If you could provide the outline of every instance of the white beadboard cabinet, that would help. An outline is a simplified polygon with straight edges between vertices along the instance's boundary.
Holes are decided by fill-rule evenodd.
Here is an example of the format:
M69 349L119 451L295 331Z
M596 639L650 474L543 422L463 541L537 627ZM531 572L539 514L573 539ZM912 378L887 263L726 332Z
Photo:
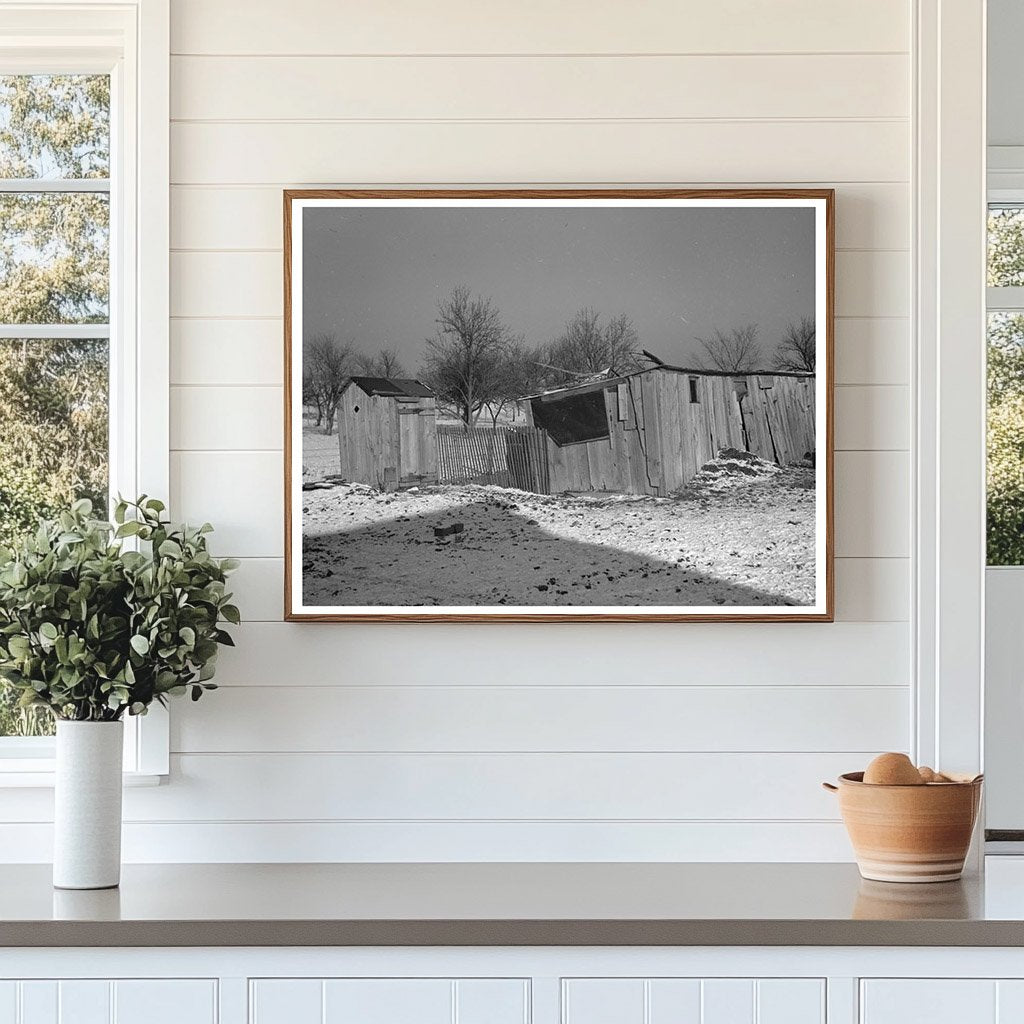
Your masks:
M692 947L294 947L288 948L0 949L0 1024L1020 1024L1024 1019L1024 962L1018 948Z
M217 981L213 979L118 979L0 980L0 1024L218 1024Z
M618 979L567 979L562 984L562 1019L565 1024L727 1024L826 1024L825 983L823 979L704 979L684 978Z
M865 980L862 985L861 1004L862 1009L861 1024L1017 1024L1024 1019L1024 982L1016 980L968 979Z

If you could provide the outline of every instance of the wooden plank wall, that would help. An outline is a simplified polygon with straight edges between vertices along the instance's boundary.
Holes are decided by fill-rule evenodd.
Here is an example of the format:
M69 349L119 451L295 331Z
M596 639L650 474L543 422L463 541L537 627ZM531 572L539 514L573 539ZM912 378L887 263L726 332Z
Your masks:
M725 448L747 449L765 459L790 465L814 450L814 380L768 375L751 375L743 378L686 374L673 371L648 370L603 391L610 437L560 446L548 437L548 446L552 491L604 491L665 496L684 486L710 460ZM746 381L746 438L736 391L736 381ZM690 400L690 379L696 383L697 403Z
M340 461L340 475L346 479L382 488L386 480L398 480L400 434L397 403L388 398L367 395L356 386L351 386L344 391L338 412L338 430Z
M399 484L408 485L437 483L438 477L438 454L436 404L434 398L421 398L416 400L392 401L396 408L398 428L398 446Z

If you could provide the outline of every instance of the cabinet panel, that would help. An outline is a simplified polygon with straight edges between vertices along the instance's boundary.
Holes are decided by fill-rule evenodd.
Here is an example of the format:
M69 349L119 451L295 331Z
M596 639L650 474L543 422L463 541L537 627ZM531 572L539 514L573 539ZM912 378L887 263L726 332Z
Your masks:
M65 980L58 983L59 1024L107 1024L111 1020L112 982L105 980Z
M17 983L13 981L0 981L0 1024L17 1024L16 1017L18 992Z
M17 1020L17 1024L58 1024L58 983L54 981L25 981L20 984L20 1016Z
M754 1024L754 981L739 979L712 979L702 982L702 1011L701 1024Z
M382 979L378 980L331 980L324 983L324 1005L323 1024L422 1024L452 1024L452 983L446 980L407 980Z
M1018 980L997 982L997 1024L1021 1024L1024 1020L1024 981Z
M211 979L167 980L126 980L91 979L83 980L0 981L0 1024L185 1024L217 1024L217 982ZM293 1016L289 1024L301 1024Z
M822 979L656 979L566 979L563 984L563 1019L566 1024L825 1024L825 985Z
M650 1024L701 1024L702 984L699 979L669 979L663 978L650 980L648 990L648 1003L650 1010Z
M217 1024L217 981L208 979L172 980L122 980L115 983L113 1024Z
M645 1024L644 1011L644 981L640 979L569 979L562 982L563 1024Z
M764 979L756 982L756 1024L824 1024L826 1019L825 1006L825 984L823 980L813 979Z
M323 982L319 980L258 979L250 982L250 1024L322 1024L323 1000Z
M475 980L461 980L456 983L456 1013L454 1019L460 1024L522 1024L529 1019L530 986L528 982L520 979L498 980Z
M521 1024L528 1019L529 983L524 979L391 979L255 979L250 982L250 1024L450 1024L455 1019L461 1024Z
M901 979L897 980L870 980L862 982L861 1024L999 1024L996 1007L997 983L990 980Z

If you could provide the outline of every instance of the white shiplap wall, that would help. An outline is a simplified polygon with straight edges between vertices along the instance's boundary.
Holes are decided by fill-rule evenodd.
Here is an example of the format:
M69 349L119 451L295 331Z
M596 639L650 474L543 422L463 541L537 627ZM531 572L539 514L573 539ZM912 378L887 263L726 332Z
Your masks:
M134 859L847 859L849 849L821 779L862 766L875 751L907 748L910 734L910 0L576 2L373 4L327 0L172 0L172 497L175 514L215 521L219 551L245 558L236 588L246 621L218 673L224 689L174 713L170 785L127 793L127 856ZM281 188L301 185L420 184L733 184L834 186L838 189L836 464L836 624L380 626L283 624L282 613L282 455ZM51 811L45 795L11 793L5 817L41 831Z

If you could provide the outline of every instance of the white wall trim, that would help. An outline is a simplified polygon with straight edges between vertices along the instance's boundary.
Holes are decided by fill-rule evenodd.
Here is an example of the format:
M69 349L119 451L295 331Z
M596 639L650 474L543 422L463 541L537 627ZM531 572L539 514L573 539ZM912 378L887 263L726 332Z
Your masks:
M917 383L918 407L915 461L917 514L916 754L921 762L966 770L982 768L984 556L985 333L985 87L986 33L984 0L919 0L917 13L915 166Z
M72 69L86 71L110 70L112 90L111 151L118 168L112 193L111 258L111 476L114 488L129 497L143 492L168 499L169 489L169 0L134 0L114 6L92 0L77 0L73 17L66 8L66 0L24 0L16 4L0 2L6 36L0 59L8 71L26 73ZM169 726L166 712L158 708L150 716L127 719L125 771L167 774L169 761ZM0 752L0 786L6 759Z

